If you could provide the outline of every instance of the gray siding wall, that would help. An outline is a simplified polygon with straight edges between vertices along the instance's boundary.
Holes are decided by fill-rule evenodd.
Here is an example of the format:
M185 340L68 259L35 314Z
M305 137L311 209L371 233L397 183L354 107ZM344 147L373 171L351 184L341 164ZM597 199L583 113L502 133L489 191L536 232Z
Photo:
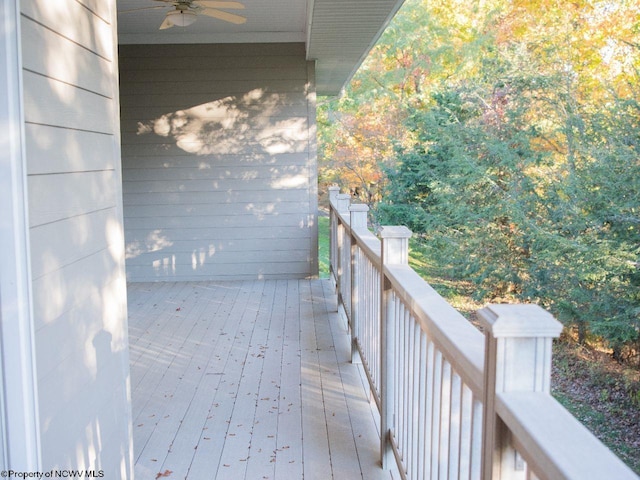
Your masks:
M317 188L314 67L312 63L305 61L304 44L225 44L221 45L120 45L120 59L123 178L127 276L130 281L177 280L217 280L299 278L317 274Z
M25 125L33 298L42 460L43 469L103 469L105 478L131 478L132 449L128 354L119 143L117 60L114 26L116 0L21 0L21 23Z

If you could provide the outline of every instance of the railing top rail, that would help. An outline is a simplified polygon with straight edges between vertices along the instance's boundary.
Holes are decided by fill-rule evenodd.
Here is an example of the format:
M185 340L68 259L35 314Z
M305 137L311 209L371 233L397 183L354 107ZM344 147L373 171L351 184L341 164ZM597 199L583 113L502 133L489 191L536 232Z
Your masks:
M420 323L421 328L429 334L447 359L476 396L482 397L483 389L484 351L484 335L477 329L461 314L454 308L410 267L405 265L388 265L383 268L385 274L397 294L410 309Z
M369 230L364 228L355 228L350 232L356 239L357 244L372 263L380 268L381 260L381 243L378 237Z
M515 446L532 470L542 480L565 479L588 480L595 479L637 480L638 478L629 468L550 395L546 393L522 392L497 393L496 402L496 411L512 433Z

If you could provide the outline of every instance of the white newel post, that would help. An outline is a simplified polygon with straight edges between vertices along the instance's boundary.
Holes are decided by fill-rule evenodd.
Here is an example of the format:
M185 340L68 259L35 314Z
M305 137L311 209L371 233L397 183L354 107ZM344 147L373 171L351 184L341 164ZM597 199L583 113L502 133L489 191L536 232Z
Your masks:
M367 212L369 211L369 207L365 204L353 204L349 207L350 215L350 224L352 229L356 228L365 229L367 228Z
M337 196L340 190L339 186L333 185L328 188L329 194L330 209L329 210L330 217L329 219L330 223L329 242L330 266L330 273L333 277L333 280L336 284L337 289L337 260L338 256L337 241L337 218L334 209L337 208Z
M395 380L393 364L395 353L394 323L398 321L394 314L395 308L392 298L392 292L390 283L387 279L384 268L389 265L408 265L409 239L413 233L405 226L384 226L379 231L382 246L381 251L382 268L381 273L381 304L380 313L382 317L380 324L381 331L380 336L381 342L380 355L381 363L380 367L381 379L380 393L381 397L381 457L383 469L389 469L395 460L392 452L390 439L391 431L394 425L393 417L394 407L393 401Z
M351 197L349 194L338 194L336 197L336 202L337 210L342 214L348 214Z
M351 323L350 327L351 331L351 357L352 363L361 363L360 357L357 350L357 337L359 330L358 324L359 320L359 305L358 305L360 290L364 286L359 284L361 275L361 270L362 266L358 264L357 255L357 243L352 234L351 245ZM361 229L367 229L367 215L370 208L365 204L354 204L349 207L350 213L350 226L352 232ZM368 296L368 291L363 293Z
M507 479L512 480L525 478L524 462L511 445L510 434L495 412L496 395L503 392L550 392L552 341L560 335L563 326L552 315L537 305L490 305L478 311L479 318L485 331L484 407L483 464L483 479Z
M336 219L336 265L335 277L337 290L339 297L342 291L342 284L344 272L343 258L344 254L343 251L345 242L344 238L345 234L345 227L339 219ZM347 194L340 194L338 193L335 198L335 207L337 212L343 217L347 214L351 197Z
M331 204L334 205L336 204L337 195L339 194L340 188L340 187L336 185L331 185L333 186L328 187L329 195L329 199Z
M339 212L343 215L349 216L349 205L351 205L351 196L347 193L339 193L336 197L336 207Z

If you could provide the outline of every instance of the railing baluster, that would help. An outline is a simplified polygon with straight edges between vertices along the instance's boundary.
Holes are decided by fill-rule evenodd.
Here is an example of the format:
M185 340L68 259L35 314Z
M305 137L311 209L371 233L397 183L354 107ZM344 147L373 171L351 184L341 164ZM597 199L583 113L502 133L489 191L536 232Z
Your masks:
M426 424L427 392L428 346L429 342L426 334L421 328L419 331L420 338L419 339L420 344L419 367L418 382L419 380L418 401L416 420L416 429L418 433L417 438L417 457L416 474L417 478L426 478L425 464L426 440L423 432L427 431Z
M449 449L449 463L448 470L450 478L460 478L459 469L459 458L461 447L461 440L462 398L462 384L458 373L452 372L451 381L450 416Z
M479 398L474 398L473 403L472 439L471 458L471 473L469 478L476 480L481 478L482 472L482 461L483 421L484 410L482 402Z
M392 421L389 426L396 438L396 443L402 443L402 438L398 433L403 431L404 422L402 394L402 382L404 378L403 371L403 362L395 361L393 370L394 372L393 378L397 380L393 386L393 412ZM402 358L403 334L403 324L399 321L401 305L393 291L390 294L394 305L393 310L393 316L388 319L387 323L393 331L394 347L394 358ZM401 452L403 447L399 446Z
M398 391L397 407L399 411L399 417L400 421L394 433L398 439L400 452L404 454L403 459L406 463L407 448L408 444L407 433L407 400L404 393L407 391L408 377L407 346L408 336L406 333L406 324L402 302L398 302L398 313L394 320L397 324L399 329L398 342L399 349L396 353L396 359L400 359L399 363L399 375L396 376L397 381L396 388Z
M393 458L391 454L390 438L394 415L396 412L396 403L392 400L395 396L395 370L392 359L397 354L396 343L396 327L391 323L395 316L394 311L393 293L383 282L382 305L381 310L383 317L381 324L381 345L380 356L382 360L381 370L382 374L381 393L381 456L383 468L387 469L391 468Z
M434 380L432 412L432 423L431 460L431 478L435 479L439 478L438 473L440 452L441 408L442 370L443 370L442 361L442 354L438 349L435 354L434 365Z
M391 322L397 321L394 317L391 286L386 279L384 271L387 265L408 265L408 241L412 233L405 227L381 227L380 234L382 243L381 256L381 277L380 281L381 295L381 304L380 311L382 315L380 340L381 378L381 453L383 468L389 468L393 459L391 447L389 443L391 432L393 414L395 410L393 403L394 397L395 379L393 374L396 352L392 351L395 343L393 335L395 329Z
M411 413L411 417L409 421L409 425L411 429L411 437L410 441L411 447L411 463L410 472L418 472L419 452L419 432L417 423L420 400L419 396L421 388L420 376L421 372L421 332L418 324L410 317L410 313L407 312L409 325L412 330L412 365L413 371L411 377L412 402Z
M458 464L459 478L463 479L467 479L471 478L471 458L473 407L473 395L470 389L463 383L461 386L460 424L460 443Z
M441 390L440 429L439 467L438 478L448 479L450 429L451 397L451 377L452 375L450 363L443 358Z
M424 478L428 478L428 474L432 471L432 456L433 434L434 424L433 419L435 380L436 349L433 341L428 340L427 363L426 388L425 422L424 435L426 445L424 456L425 461L424 465Z

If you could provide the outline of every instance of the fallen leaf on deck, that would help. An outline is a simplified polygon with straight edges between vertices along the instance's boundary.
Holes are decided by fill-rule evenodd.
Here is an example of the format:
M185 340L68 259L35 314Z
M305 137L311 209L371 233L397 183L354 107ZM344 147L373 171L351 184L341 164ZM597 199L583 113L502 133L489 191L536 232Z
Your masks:
M169 477L173 472L170 470L165 470L164 472L160 472L156 475L156 479L163 477Z

